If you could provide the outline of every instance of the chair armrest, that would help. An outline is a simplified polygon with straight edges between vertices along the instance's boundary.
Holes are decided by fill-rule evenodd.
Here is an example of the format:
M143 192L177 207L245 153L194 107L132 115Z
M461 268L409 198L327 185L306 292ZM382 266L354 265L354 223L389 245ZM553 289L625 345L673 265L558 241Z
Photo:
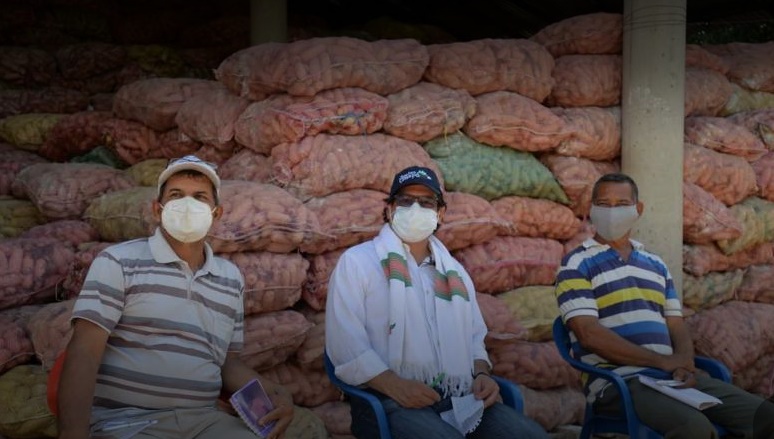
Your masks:
M695 366L698 368L708 372L711 377L727 382L731 382L731 374L727 367L719 361L708 357L696 356L695 359Z
M524 403L522 394L518 386L512 382L504 378L498 376L492 375L492 377L498 384L500 391L500 395L505 405L513 408L520 413L524 414Z

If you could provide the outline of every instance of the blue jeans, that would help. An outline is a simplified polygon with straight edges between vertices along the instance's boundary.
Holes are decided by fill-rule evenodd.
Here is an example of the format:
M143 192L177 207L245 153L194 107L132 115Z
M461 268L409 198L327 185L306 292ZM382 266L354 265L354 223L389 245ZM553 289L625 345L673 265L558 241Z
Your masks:
M502 403L496 403L485 410L480 424L474 431L466 436L444 421L433 408L411 409L402 407L392 399L385 397L380 397L389 421L392 439L547 439L549 436L539 424ZM352 434L359 439L374 439L379 438L377 423L370 406L358 398L353 398L351 402Z

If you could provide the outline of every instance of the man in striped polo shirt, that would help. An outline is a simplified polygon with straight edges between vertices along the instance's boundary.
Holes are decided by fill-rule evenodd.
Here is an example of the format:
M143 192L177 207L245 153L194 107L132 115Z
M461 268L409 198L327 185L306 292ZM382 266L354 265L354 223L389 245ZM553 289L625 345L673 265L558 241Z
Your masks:
M723 404L700 411L645 386L636 379L626 379L640 421L669 438L700 439L717 437L712 422L718 423L739 437L752 438L753 415L763 400L732 385L709 377L695 368L692 340L682 316L682 307L667 267L659 257L644 250L642 244L630 239L630 230L643 211L636 184L629 176L622 174L609 174L600 178L593 187L590 217L597 233L564 257L557 276L556 291L558 305L564 321L570 330L574 356L589 364L610 369L629 378L641 374L671 374L672 378L721 399ZM605 381L598 379L585 383L589 401L596 403L596 410L615 411L619 406L619 396L614 386L605 387Z
M73 336L68 346L58 393L60 439L98 437L247 439L256 437L240 419L216 408L216 402L222 390L230 394L253 379L260 379L276 408L264 417L260 422L277 422L270 438L279 437L290 423L293 411L291 397L281 386L262 379L238 358L243 344L243 277L235 265L215 255L204 239L213 222L223 214L218 201L220 181L213 166L192 155L171 162L158 178L158 197L152 205L154 217L161 225L151 237L129 241L109 247L95 258L73 310Z

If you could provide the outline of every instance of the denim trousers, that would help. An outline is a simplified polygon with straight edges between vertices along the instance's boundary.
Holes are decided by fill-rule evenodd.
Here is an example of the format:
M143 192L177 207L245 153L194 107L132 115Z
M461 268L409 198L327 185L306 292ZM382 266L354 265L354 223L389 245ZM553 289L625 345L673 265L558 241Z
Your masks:
M508 406L498 402L485 409L481 422L475 430L467 435L462 434L452 426L444 421L433 406L419 409L403 408L396 401L381 395L381 400L389 421L392 439L548 439L548 435L538 423ZM351 429L354 436L359 439L379 439L377 422L369 404L358 398L352 398L351 403L352 424ZM447 405L443 401L435 406Z

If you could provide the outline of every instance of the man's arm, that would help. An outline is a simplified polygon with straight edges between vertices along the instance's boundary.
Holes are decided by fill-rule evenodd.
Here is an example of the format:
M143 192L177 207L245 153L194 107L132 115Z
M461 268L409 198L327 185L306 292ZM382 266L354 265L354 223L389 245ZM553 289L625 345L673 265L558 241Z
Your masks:
M59 382L57 403L59 412L58 422L59 438L64 439L79 438L86 439L90 437L90 419L97 374L109 334L106 330L91 322L81 319L76 319L74 323L73 335L67 347L67 352Z
M293 404L292 395L282 386L262 377L242 361L237 352L229 352L221 370L223 388L229 395L239 389L252 379L258 379L274 405L274 409L258 421L263 425L272 421L278 421L267 439L281 438L293 419Z
M575 335L583 348L598 355L615 364L648 367L653 367L672 372L686 364L686 357L676 351L674 355L663 355L637 345L627 340L600 324L598 318L590 316L581 315L572 318L567 322L567 326ZM692 356L688 359L692 363Z
M682 317L674 316L668 316L666 320L675 356L678 356L684 360L683 364L673 370L673 378L685 382L685 387L692 387L696 385L695 376L696 370L694 362L695 353L692 340L687 326L686 326Z

